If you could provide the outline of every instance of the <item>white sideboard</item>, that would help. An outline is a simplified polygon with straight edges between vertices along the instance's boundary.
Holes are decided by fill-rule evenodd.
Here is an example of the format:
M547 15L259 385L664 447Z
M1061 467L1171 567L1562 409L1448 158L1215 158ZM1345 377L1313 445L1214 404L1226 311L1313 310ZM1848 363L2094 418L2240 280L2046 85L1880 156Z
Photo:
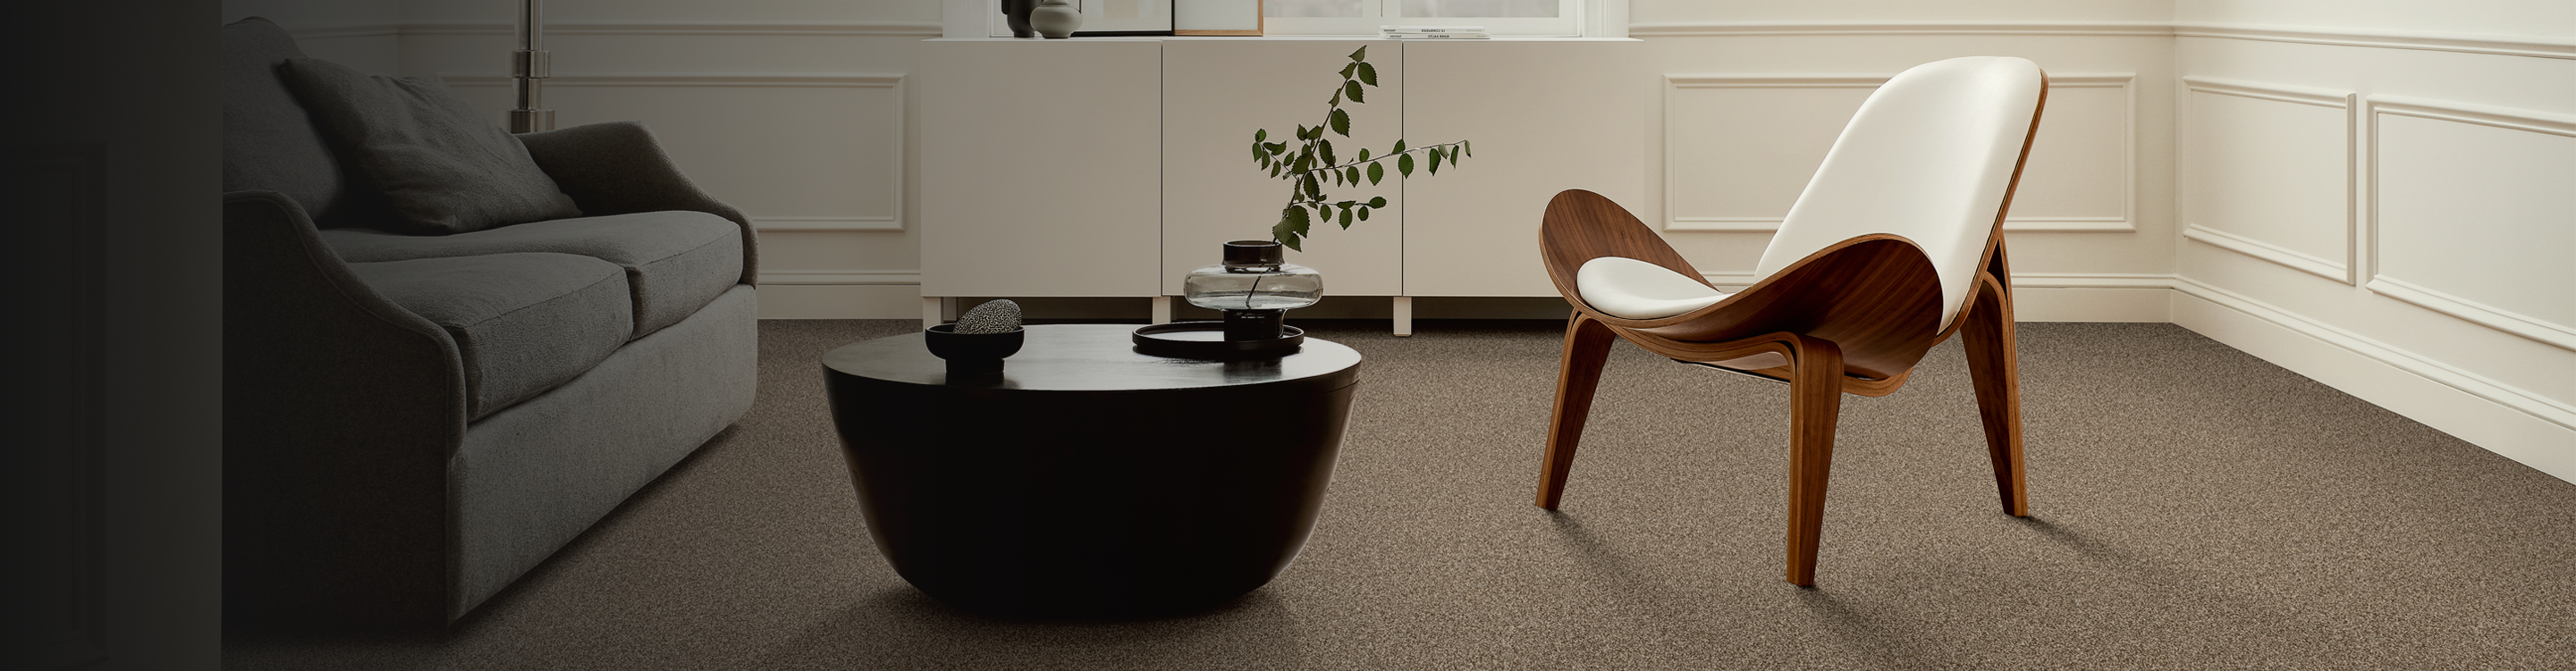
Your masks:
M1471 139L1475 152L1461 166L1372 186L1326 188L1335 201L1387 197L1391 205L1347 229L1319 222L1292 261L1324 272L1328 296L1387 296L1395 300L1396 333L1409 333L1409 298L1417 296L1555 296L1536 254L1536 230L1546 201L1565 188L1593 189L1634 210L1642 205L1645 175L1644 124L1651 84L1640 41L1624 39L1511 39L1427 42L1356 38L1141 38L1061 40L941 39L920 42L920 211L925 322L939 320L938 300L953 297L1136 297L1154 300L1156 321L1165 320L1183 274L1216 258L1223 241L1265 238L1289 194L1285 183L1257 169L1247 153L1255 129L1267 128L1275 139L1321 120L1347 54L1364 45L1380 79L1361 105L1348 105L1353 137L1331 136L1338 153L1382 152L1400 137L1415 145Z

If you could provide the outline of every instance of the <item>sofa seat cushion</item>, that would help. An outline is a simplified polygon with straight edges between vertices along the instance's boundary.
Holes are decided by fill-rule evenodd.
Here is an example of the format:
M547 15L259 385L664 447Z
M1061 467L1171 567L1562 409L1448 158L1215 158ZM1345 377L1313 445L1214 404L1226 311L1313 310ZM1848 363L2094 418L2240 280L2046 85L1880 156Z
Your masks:
M555 253L510 253L357 263L349 266L362 280L393 302L442 327L455 341L462 356L471 419L477 419L565 383L595 366L624 344L632 330L627 275L615 264L585 256Z
M691 211L664 211L526 223L448 236L408 236L367 229L329 229L321 232L324 239L347 261L355 263L523 252L551 252L594 257L624 268L632 293L633 339L682 320L740 282L744 255L741 226L716 215Z

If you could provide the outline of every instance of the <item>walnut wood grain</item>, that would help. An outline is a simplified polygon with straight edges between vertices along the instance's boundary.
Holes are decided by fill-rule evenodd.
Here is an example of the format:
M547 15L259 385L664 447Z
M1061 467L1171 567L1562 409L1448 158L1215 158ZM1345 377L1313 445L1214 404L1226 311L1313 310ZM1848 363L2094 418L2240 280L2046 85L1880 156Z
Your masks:
M1581 300L1573 279L1581 264L1599 256L1621 256L1651 262L1696 279L1701 276L1657 235L1615 203L1590 191L1568 190L1552 200L1542 224L1541 247L1545 264L1560 293L1579 311L1614 328L1624 338L1667 357L1696 361L1721 361L1717 353L1740 341L1778 332L1803 333L1835 342L1845 352L1845 366L1852 374L1875 380L1890 378L1910 369L1936 341L1942 307L1939 280L1927 256L1912 242L1893 234L1862 235L1821 250L1719 302L1684 314L1654 319L1626 319L1603 313Z
M1801 586L1813 586L1834 440L1842 392L1843 358L1839 347L1829 341L1802 335L1794 336L1791 369L1791 431L1786 580Z
M1547 510L1557 510L1565 483L1608 352L1616 338L1604 324L1578 313L1570 319L1564 341L1554 405L1536 505Z
M2008 284L1998 277L2009 277L2001 245L1996 245L1988 271L1979 273L1979 289L1966 317L1963 340L2002 507L2010 515L2028 517L2024 455L2018 394L2017 358L2011 297Z

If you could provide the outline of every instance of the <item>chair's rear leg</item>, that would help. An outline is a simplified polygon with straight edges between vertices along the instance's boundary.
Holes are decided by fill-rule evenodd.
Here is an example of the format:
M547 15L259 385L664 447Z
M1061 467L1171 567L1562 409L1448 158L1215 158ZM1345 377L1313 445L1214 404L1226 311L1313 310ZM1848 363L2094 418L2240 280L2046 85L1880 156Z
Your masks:
M1791 362L1791 449L1787 549L1787 581L1803 586L1813 586L1826 492L1844 374L1840 348L1828 341L1800 336Z
M2024 446L2018 396L2018 377L2014 325L2010 296L2000 282L1989 275L1980 278L1980 289L1961 328L1977 400L2003 509L2013 516L2029 516L2024 469Z
M1609 349L1616 337L1604 323L1578 312L1569 321L1560 361L1560 369L1536 504L1551 511L1558 507L1564 486Z

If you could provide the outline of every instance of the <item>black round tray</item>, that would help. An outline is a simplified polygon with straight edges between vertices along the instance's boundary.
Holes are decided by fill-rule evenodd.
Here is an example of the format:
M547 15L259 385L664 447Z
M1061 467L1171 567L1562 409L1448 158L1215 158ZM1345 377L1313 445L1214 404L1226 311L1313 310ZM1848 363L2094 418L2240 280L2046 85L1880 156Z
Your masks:
M1230 359L1276 357L1294 353L1301 347L1305 333L1295 326L1283 326L1283 336L1277 339L1253 341L1228 341L1223 339L1223 321L1188 321L1146 326L1135 330L1131 337L1135 350L1141 353L1165 357L1211 359Z

